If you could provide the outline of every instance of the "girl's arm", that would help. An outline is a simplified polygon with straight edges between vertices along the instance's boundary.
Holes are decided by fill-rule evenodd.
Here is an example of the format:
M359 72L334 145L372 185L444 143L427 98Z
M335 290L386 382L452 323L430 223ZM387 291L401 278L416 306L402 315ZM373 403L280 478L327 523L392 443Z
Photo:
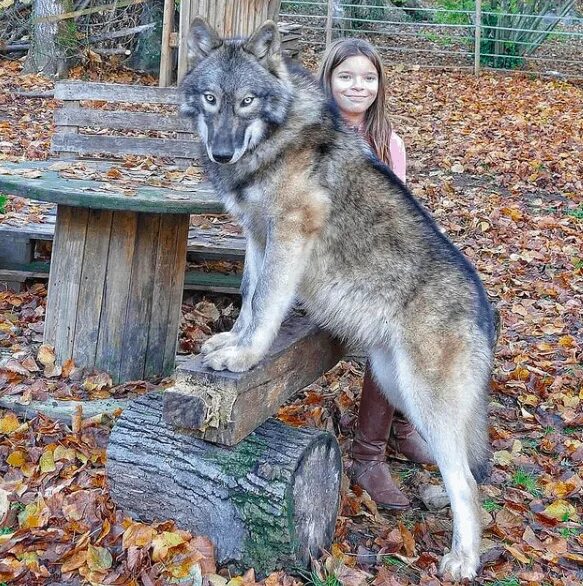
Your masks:
M392 170L399 178L404 183L406 183L406 152L404 142L398 134L394 132L392 132L389 146L392 164Z

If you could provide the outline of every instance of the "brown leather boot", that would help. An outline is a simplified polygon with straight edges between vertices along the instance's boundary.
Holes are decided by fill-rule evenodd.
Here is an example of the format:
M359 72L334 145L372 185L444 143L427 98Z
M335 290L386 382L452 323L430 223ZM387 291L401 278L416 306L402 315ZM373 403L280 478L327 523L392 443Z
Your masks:
M394 408L387 401L373 379L367 363L362 391L358 419L357 429L352 446L352 464L348 472L353 482L365 489L379 507L395 509L404 509L409 507L410 503L406 496L401 492L391 477L390 469L386 461L386 449L392 423Z
M410 422L399 412L395 412L393 419L391 431L388 443L389 447L398 453L402 454L408 459L413 462L424 464L435 464L435 461L431 453L427 444Z

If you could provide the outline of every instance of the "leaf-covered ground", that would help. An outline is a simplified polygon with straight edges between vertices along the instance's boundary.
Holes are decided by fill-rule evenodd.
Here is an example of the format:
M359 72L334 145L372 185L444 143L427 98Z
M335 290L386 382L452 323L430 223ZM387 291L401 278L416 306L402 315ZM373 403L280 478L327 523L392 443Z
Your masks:
M407 69L388 66L389 102L395 126L404 138L408 149L410 188L476 266L502 315L503 327L496 355L490 409L493 473L482 489L484 501L483 569L477 583L501 586L575 586L583 583L582 483L583 456L583 89L569 83L490 74L476 79L468 74ZM28 584L75 583L152 585L190 576L188 583L196 583L201 574L209 584L256 584L252 568L243 576L229 575L228 569L216 567L211 548L204 536L191 536L169 522L146 526L123 517L108 497L103 468L108 434L113 422L105 417L84 418L79 411L69 427L40 416L28 422L8 411L0 413L0 583ZM378 511L367 495L343 482L341 511L331 552L314 565L313 584L446 585L436 574L437 563L451 537L450 509L428 510L418 496L440 482L437 470L392 459L394 475L414 504L410 511L394 515ZM51 396L60 400L127 396L154 388L151 382L112 388L106 373L83 373L72 364L56 365L50 348L41 347L46 287L37 285L22 293L0 292L0 352L5 364L0 371L0 393L18 396L22 403ZM0 62L0 159L47 157L54 101L20 96L10 92L50 89L51 84L36 77L20 75L18 62ZM279 418L293 425L318 426L336 433L346 458L354 428L363 369L357 362L342 362L280 411ZM229 327L237 311L237 299L197 295L184 301L180 340L183 351L194 351L210 332ZM43 221L43 207L10 197L0 221ZM74 74L92 79L129 82L133 75L123 70L105 72L94 64ZM260 582L271 586L304 582L302 578L275 574Z

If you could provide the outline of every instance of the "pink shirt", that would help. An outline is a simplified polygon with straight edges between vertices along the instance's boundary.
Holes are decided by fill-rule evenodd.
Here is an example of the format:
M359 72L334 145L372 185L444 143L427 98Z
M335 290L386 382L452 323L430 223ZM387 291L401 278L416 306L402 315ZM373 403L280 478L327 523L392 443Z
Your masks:
M389 148L392 164L392 170L403 183L406 183L406 152L404 142L398 134L393 131L390 138Z

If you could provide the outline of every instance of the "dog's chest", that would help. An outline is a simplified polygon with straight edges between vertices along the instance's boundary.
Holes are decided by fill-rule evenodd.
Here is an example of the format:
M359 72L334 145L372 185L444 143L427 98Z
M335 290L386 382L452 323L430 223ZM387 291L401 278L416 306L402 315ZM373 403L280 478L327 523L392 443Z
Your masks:
M236 217L245 230L257 235L265 235L267 228L269 214L269 210L266 204L266 187L261 184L253 184L223 192L222 196L227 211Z

